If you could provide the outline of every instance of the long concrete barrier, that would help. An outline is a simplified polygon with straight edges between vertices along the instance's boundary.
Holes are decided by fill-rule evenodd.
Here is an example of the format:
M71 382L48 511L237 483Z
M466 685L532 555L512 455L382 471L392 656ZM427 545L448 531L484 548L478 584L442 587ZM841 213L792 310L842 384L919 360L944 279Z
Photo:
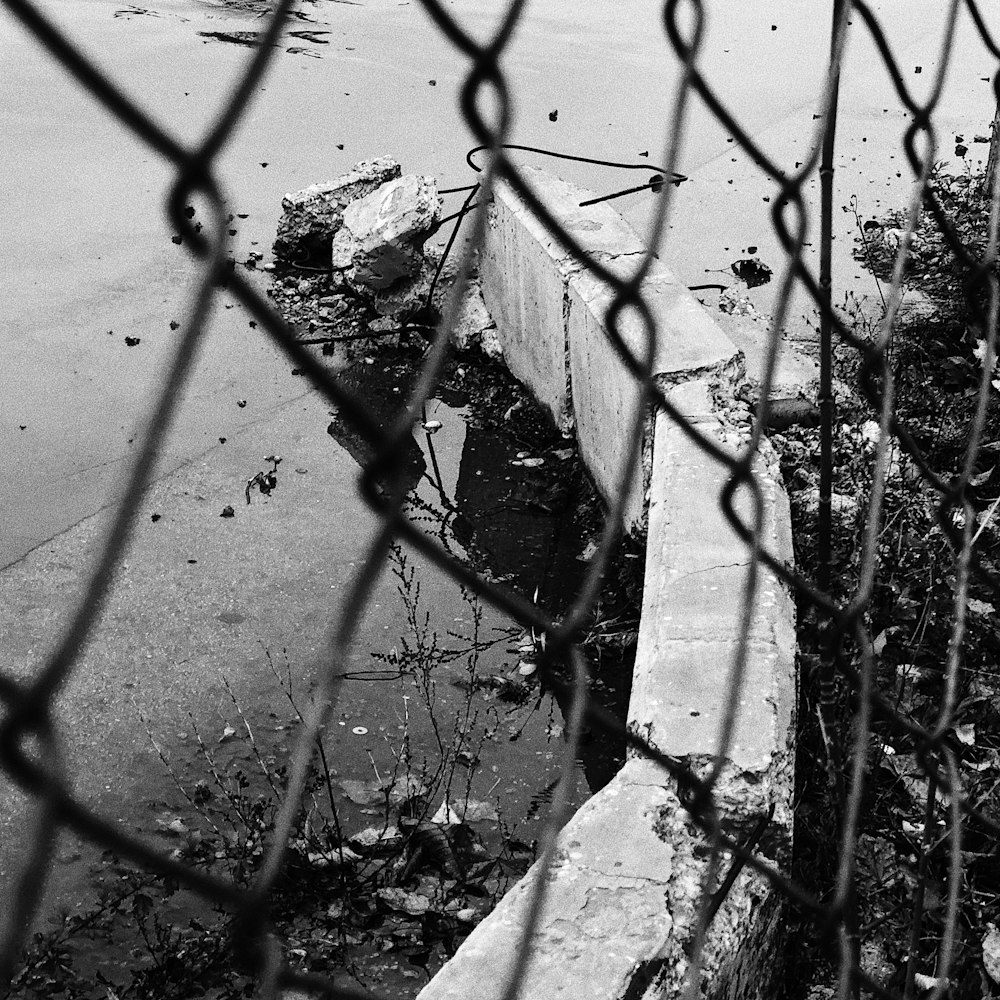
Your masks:
M730 749L714 796L725 828L737 840L758 834L757 852L780 868L788 863L791 848L794 765L795 632L793 602L781 583L761 566L750 604L745 598L750 555L719 506L727 472L661 410L646 421L645 460L630 481L625 517L627 529L648 522L644 599L627 725L702 775L711 766L727 710L737 712ZM533 884L544 876L544 904L525 969L521 996L530 1000L638 1000L679 996L688 975L701 898L708 874L708 845L681 805L674 780L647 760L633 756L615 778L584 805L560 832L555 864L545 874L536 865L477 928L421 994L421 1000L500 999L515 963ZM567 432L575 433L583 460L605 498L615 490L628 449L627 429L640 397L634 380L608 343L604 321L611 293L551 238L512 191L503 187L495 195L479 276L508 366ZM742 355L698 303L657 260L642 289L661 334L653 374L681 415L702 433L730 449L746 429L729 422L726 403L742 370ZM744 867L713 918L701 954L701 996L749 1000L771 996L783 955L781 900L764 876ZM607 205L579 207L591 195L541 171L526 172L534 191L591 256L612 268L634 267L643 244L622 218ZM761 508L744 485L733 500L745 523L759 523L761 544L783 561L792 563L789 509L775 459L765 440L753 470ZM637 349L643 331L636 317L624 316L621 330L626 343ZM740 678L733 675L742 632L747 636Z

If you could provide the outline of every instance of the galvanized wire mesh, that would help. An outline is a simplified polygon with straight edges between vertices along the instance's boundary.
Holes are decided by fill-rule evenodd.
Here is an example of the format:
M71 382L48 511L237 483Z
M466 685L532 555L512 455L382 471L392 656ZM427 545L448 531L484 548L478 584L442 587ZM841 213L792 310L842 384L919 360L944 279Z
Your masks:
M865 757L874 718L914 741L931 786L949 792L947 899L937 974L946 981L954 945L962 870L961 835L967 823L1000 835L1000 824L965 796L948 734L954 720L970 577L984 573L973 545L974 511L966 492L984 431L999 304L995 271L999 192L993 191L987 250L974 254L951 225L929 183L938 141L934 121L959 17L970 17L982 43L1000 64L1000 50L972 0L950 0L934 84L923 104L912 95L872 7L860 0L834 3L830 65L807 158L792 172L772 160L728 109L699 68L706 14L704 0L665 0L664 33L683 69L669 118L663 160L668 177L678 162L689 104L699 98L774 183L773 224L786 256L780 276L754 429L750 441L735 459L683 419L650 377L658 331L641 293L649 256L624 280L587 255L537 199L504 148L510 125L508 84L499 62L524 11L524 0L512 0L491 37L480 43L436 0L420 0L432 22L469 61L460 108L486 159L469 238L441 324L445 332L453 327L476 248L482 243L490 194L499 179L511 186L557 240L616 293L606 321L609 338L644 393L632 427L632 453L616 496L625 498L639 452L646 409L663 408L709 458L727 468L728 482L717 501L751 553L743 600L751 608L764 565L791 587L819 626L826 679L841 678L858 697L846 768L836 885L822 900L723 831L712 794L727 756L743 687L746 629L733 665L715 764L701 779L587 699L587 662L578 644L615 548L621 501L608 512L606 531L579 593L565 617L556 623L529 600L484 580L407 520L403 511L404 489L381 489L401 466L414 415L434 392L449 350L446 335L435 338L405 412L389 431L381 431L374 415L300 344L266 300L225 264L226 222L215 168L263 75L294 3L279 0L231 96L201 142L189 146L160 128L29 0L4 0L5 6L121 126L170 163L176 174L165 205L172 223L203 264L172 359L163 370L145 434L112 525L71 623L42 668L28 682L0 672L0 761L6 774L36 802L31 848L11 897L7 936L0 944L0 982L9 983L35 910L58 830L64 827L147 870L169 878L234 913L233 949L237 959L258 976L264 997L291 986L333 997L361 994L289 968L267 921L265 904L279 876L319 734L337 700L339 669L393 542L403 540L486 601L524 625L547 635L546 683L569 696L565 775L569 774L584 724L627 741L630 748L656 762L682 788L685 806L711 846L715 870L724 851L759 873L810 918L819 938L838 948L841 989L894 995L860 970L852 905ZM67 781L53 706L102 610L115 569L125 552L159 443L168 430L204 331L207 313L221 279L270 337L372 447L376 457L362 477L363 495L381 522L330 633L321 683L297 739L288 787L263 864L248 890L172 859L81 802ZM861 339L830 307L829 276L813 274L803 255L811 221L805 186L818 168L828 181L832 168L823 140L832 144L840 57L850 32L868 32L911 120L904 147L915 184L884 317L874 340ZM878 689L866 615L880 559L877 542L890 435L895 435L938 497L938 520L951 545L958 584L939 715L932 726L921 726L898 711L888 693ZM921 207L933 215L957 260L969 271L969 308L985 333L986 355L963 471L953 482L940 479L894 410L893 375L888 357L910 240ZM762 544L763 500L751 470L768 416L768 397L791 293L803 288L824 318L824 382L819 401L826 425L820 509L820 572L816 581L792 571ZM831 421L830 358L834 341L851 346L862 359L863 391L880 416L880 433L858 585L846 599L830 594ZM645 332L642 355L632 355L618 334L618 321L627 309L641 317ZM658 198L649 245L658 246L669 217L673 188L667 183ZM530 948L547 881L538 878L520 946L523 956ZM183 210L195 194L210 205L211 223L198 233ZM575 679L568 687L550 665L571 662ZM737 492L748 497L752 516L742 520L733 501ZM555 818L546 833L542 864L552 861ZM505 996L517 997L525 962L520 961ZM846 643L861 651L857 668L842 654ZM707 892L702 901L703 924L717 907ZM488 90L496 110L490 119L481 111ZM552 808L554 818L566 793L564 778ZM823 231L828 261L830 231Z

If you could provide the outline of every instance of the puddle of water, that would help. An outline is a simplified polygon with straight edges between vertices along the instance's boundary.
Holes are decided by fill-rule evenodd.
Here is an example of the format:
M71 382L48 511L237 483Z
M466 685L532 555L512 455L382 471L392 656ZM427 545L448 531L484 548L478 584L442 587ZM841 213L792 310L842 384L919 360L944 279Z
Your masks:
M413 443L406 464L410 490L407 515L457 557L473 563L481 574L537 601L554 618L564 614L581 584L586 565L580 558L589 539L576 511L590 489L571 443L558 436L531 407L520 408L524 393L508 375L484 361L452 363L438 396L428 401L413 433ZM372 362L341 373L348 384L361 388L387 425L402 413L417 367L415 350L376 354ZM624 749L587 736L579 751L583 787L593 793L605 785L621 764ZM609 654L594 694L622 718L626 712L631 676L631 658L615 661ZM565 706L543 693L534 711L555 714L560 728ZM545 784L534 780L523 788L518 817ZM508 644L508 675L517 667L515 644ZM497 619L493 626L518 632L511 623ZM532 686L514 685L524 698ZM450 605L431 596L430 603L446 608ZM450 607L457 603L453 585L445 584L452 592ZM431 595L441 592L440 584L431 584ZM341 430L336 421L330 430Z
M362 649L342 680L324 741L338 821L345 836L403 822L409 812L441 818L446 804L461 811L469 803L484 817L467 825L481 854L466 857L473 865L508 856L505 878L516 878L531 859L531 846L547 817L564 759L564 705L518 669L525 656L521 631L496 613L468 602L449 576L414 556L405 556L376 592ZM572 597L584 567L578 559L585 541L571 514L582 482L575 458L566 456L565 442L517 410L505 421L502 414L516 399L510 386L453 370L439 397L428 402L424 426L415 428L409 471L413 486L408 514L455 552L473 560L480 570L526 593L535 593L549 612L558 615ZM169 762L173 777L148 753L131 767L141 797L122 802L110 791L103 805L134 827L161 837L165 851L178 848L198 830L210 837L208 821L194 806L203 787L213 798L201 804L223 829L222 786L249 798L268 792L264 767L275 777L284 763L298 723L286 690L305 708L309 675L297 651L287 657L273 644L277 636L266 633L265 650L241 667L235 658L230 676L236 700L216 695L189 720L151 718L150 729ZM344 369L343 376L366 386L368 400L387 422L398 417L417 366L418 351L377 354L372 364ZM419 983L400 950L379 956L381 928L329 946L354 958L369 980L412 995ZM568 787L571 811L608 780L620 764L621 750L586 734ZM53 881L55 902L87 900L85 872L94 852L67 843ZM632 663L606 664L594 694L624 714ZM211 923L202 906L178 896L162 919L181 928L193 917ZM380 789L398 785L405 777L420 784L420 801L387 800ZM106 971L125 961L117 948L77 957L84 964L98 960ZM321 816L331 816L323 782L310 799ZM321 881L325 909L338 898L338 880ZM216 617L238 630L246 624L242 614L224 611ZM542 458L542 466L524 465L525 458ZM408 891L425 883L401 880ZM103 880L116 877L104 864ZM418 934L415 957L424 955ZM496 408L484 412L484 397ZM247 832L242 819L233 829Z

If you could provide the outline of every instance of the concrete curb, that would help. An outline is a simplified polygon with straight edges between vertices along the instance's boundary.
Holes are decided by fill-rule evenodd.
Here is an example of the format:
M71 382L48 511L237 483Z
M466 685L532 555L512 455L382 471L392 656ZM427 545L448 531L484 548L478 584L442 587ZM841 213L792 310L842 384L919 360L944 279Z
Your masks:
M610 343L603 321L613 294L546 232L530 210L506 187L496 196L480 261L480 279L484 300L496 324L504 359L512 373L529 388L563 431L575 430L582 457L603 496L609 500L618 490L629 445L628 434L639 399L639 388ZM695 373L717 372L740 359L738 350L661 261L654 260L642 291L660 335L652 370L658 381L672 382ZM563 226L602 264L623 276L633 271L644 250L643 243L622 217L606 204L578 208L591 195L542 171L527 168L525 176ZM642 522L645 485L637 469L625 507L625 526L631 528ZM619 319L621 339L635 353L639 353L645 332L636 314L626 310Z
M709 861L704 838L688 819L671 778L647 760L632 757L616 777L580 809L559 834L555 864L547 872L544 905L525 971L521 997L542 1000L552 997L637 1000L681 995ZM649 511L644 598L628 725L700 773L710 766L724 715L744 619L744 590L751 556L719 506L727 472L662 411L646 422L645 472L634 475L626 507L626 527L636 526ZM520 200L504 187L497 192L479 268L482 286L508 366L567 431L574 430L584 461L605 498L615 489L629 445L624 429L639 400L634 380L609 345L603 321L612 293L550 238ZM747 621L746 659L735 701L737 715L731 747L715 796L725 829L739 841L773 810L757 852L781 866L791 845L794 766L795 652L794 605L783 584L761 566ZM745 430L729 425L716 399L725 397L743 371L742 354L662 263L657 261L642 289L661 333L653 373L682 418L730 452ZM770 996L783 954L781 899L761 876L744 868L711 924L702 956L701 995L748 1000ZM536 865L479 926L420 995L422 1000L502 998L513 965L532 887L542 873ZM611 268L633 267L642 241L608 205L577 207L589 194L534 169L526 174L536 193L591 254ZM733 506L745 524L760 523L761 544L782 561L792 561L790 515L775 456L766 441L753 468L760 511L748 486L737 491ZM638 348L643 333L637 320L625 316L620 330L626 343Z

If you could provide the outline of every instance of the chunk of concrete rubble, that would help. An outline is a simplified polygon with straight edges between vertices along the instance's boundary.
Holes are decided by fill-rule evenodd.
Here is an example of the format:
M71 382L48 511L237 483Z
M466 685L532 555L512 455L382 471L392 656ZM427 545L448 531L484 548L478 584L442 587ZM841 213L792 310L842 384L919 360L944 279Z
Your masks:
M398 281L387 289L372 292L368 290L368 297L376 313L393 321L398 324L403 324L417 317L424 308L429 298L436 268L435 263L429 259L422 259L418 273L409 278ZM364 296L366 290L360 285L355 288Z
M326 266L332 238L341 227L344 209L353 202L371 193L384 184L401 176L401 166L392 157L381 157L356 163L351 171L332 181L313 185L299 191L286 194L282 201L283 215L279 223L273 250L275 257L281 260Z
M496 326L494 325L482 331L480 337L480 346L483 352L490 358L496 361L503 361L503 346Z
M495 331L496 327L483 299L481 286L477 280L470 280L463 295L456 321L450 335L452 344L458 351L466 351L477 344L481 344L484 333L491 330Z
M769 390L769 413L768 428L781 431L794 424L813 426L819 423L819 411L814 401L818 388L819 365L816 360L795 348L784 331L780 334ZM760 397L771 337L770 320L756 309L749 299L729 289L720 296L716 321L731 340L744 353L745 375L740 395L755 408L759 405Z
M435 180L426 176L406 175L389 181L347 206L343 213L343 223L332 241L332 267L345 270L345 275L350 285L381 293L404 281L418 277L424 265L423 243L440 217L441 205Z

